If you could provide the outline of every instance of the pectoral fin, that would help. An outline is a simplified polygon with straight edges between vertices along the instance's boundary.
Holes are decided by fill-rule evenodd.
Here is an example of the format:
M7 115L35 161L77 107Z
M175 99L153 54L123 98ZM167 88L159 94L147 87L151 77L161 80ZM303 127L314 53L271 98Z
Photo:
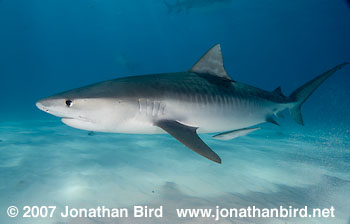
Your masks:
M197 128L184 125L176 121L170 120L162 120L155 123L155 125L159 127L171 135L186 146L197 153L215 162L220 163L221 163L221 161L220 157L205 144L199 137L196 132Z
M230 131L221 133L217 135L213 136L213 138L221 140L229 140L242 136L244 136L256 130L259 130L260 128L261 127L256 127L254 128L246 128Z

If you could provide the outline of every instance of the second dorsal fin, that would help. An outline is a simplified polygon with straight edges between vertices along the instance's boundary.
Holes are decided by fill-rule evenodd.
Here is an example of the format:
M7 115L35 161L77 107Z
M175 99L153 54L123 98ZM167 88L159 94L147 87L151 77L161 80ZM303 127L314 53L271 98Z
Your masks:
M190 70L190 71L201 74L208 74L231 80L231 79L227 74L224 68L223 61L220 44L216 44L216 45L206 52L195 64Z
M272 92L281 96L285 97L285 95L283 94L280 86L279 86L274 90Z

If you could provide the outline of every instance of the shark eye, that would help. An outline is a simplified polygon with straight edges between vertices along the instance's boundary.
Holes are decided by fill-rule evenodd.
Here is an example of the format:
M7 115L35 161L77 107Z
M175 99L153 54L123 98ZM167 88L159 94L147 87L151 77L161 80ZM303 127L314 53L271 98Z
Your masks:
M65 102L67 106L67 107L71 107L73 103L72 100L66 100L66 102Z

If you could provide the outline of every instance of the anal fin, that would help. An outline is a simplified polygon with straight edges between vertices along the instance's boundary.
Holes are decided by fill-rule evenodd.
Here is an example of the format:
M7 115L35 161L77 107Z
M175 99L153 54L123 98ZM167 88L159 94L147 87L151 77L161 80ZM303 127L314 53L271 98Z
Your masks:
M280 111L275 114L275 115L280 118L285 118L284 113L283 115L283 111Z
M278 122L277 124L277 120L276 122L272 115L268 115L266 118L266 122L268 122L274 124L278 126L280 126Z
M213 138L221 140L229 140L242 136L244 136L252 132L260 129L260 127L257 127L253 128L244 128L230 131L221 133L214 136L213 137Z
M156 122L154 125L159 127L171 135L176 139L189 148L195 152L215 162L220 163L221 163L221 158L202 141L199 137L196 132L197 128L184 125L176 121L170 120L163 120Z

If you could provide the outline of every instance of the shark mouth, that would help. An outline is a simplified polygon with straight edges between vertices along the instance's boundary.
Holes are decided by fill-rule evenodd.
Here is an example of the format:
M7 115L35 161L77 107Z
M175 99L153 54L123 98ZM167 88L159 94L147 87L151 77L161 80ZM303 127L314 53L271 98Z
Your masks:
M64 120L70 121L68 120L76 120L84 122L89 122L93 123L90 119L80 116L78 117L63 117L61 118L62 122Z
M61 121L65 124L71 127L84 130L93 131L94 129L95 123L88 119L78 118L63 117L62 119L61 117Z

